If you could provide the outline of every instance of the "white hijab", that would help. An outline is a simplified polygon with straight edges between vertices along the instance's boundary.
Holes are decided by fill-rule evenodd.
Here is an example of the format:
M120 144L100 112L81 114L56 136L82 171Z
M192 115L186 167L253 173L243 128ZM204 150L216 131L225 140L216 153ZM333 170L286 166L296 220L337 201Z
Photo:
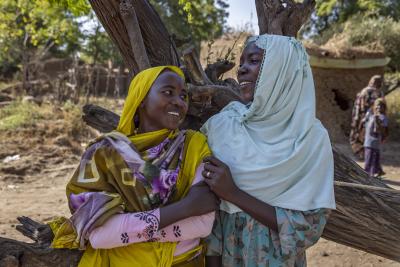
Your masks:
M333 182L333 176L334 170L332 150L327 131L315 116L315 101L314 84L307 54L302 44L295 39L290 37L271 35L263 35L250 38L248 42L254 42L260 48L265 50L264 56L255 90L254 99L250 106L237 102L232 102L219 113L209 119L200 130L208 137L209 145L214 155L229 166L236 185L241 189L260 200L271 205L283 208L303 211L321 208L335 209ZM229 213L233 213L241 211L237 206L222 200L221 209Z

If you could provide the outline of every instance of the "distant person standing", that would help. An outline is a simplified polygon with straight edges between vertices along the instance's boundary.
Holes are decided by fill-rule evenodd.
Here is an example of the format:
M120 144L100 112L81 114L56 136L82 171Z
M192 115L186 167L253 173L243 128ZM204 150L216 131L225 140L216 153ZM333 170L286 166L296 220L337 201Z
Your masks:
M373 104L376 99L383 97L383 93L381 89L383 82L383 77L380 75L374 75L370 80L368 86L358 93L355 100L352 112L352 117L350 137L350 142L353 153L361 159L365 158L364 157L364 139L365 135L364 120L366 114L369 109Z
M374 103L372 107L367 111L365 118L365 138L364 142L365 164L365 168L366 172L368 172L370 176L377 177L382 175L386 173L384 173L380 163L380 151L381 143L385 141L388 135L388 119L386 116L386 103L382 98L378 98Z

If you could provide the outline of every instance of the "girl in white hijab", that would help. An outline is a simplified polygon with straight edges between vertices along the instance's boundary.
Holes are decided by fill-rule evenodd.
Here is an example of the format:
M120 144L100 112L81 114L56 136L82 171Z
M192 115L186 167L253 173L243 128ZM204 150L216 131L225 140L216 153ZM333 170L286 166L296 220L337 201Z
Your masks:
M203 175L211 190L221 198L220 214L217 218L212 235L208 239L208 264L219 266L222 255L222 266L306 266L305 249L316 243L322 233L330 210L335 208L333 185L333 159L331 146L327 132L315 115L315 99L313 78L304 47L295 38L271 35L263 35L250 38L241 56L238 77L242 97L245 104L238 102L231 102L218 114L210 118L200 130L207 135L209 145L215 157L206 159Z

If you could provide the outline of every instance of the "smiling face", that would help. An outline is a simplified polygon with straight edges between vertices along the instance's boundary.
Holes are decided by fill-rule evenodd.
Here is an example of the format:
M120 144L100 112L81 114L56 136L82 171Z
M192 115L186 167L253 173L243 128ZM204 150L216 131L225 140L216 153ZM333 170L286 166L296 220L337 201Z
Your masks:
M139 111L139 133L149 132L164 129L168 129L172 130L177 129L184 119L188 109L188 105L187 100L188 96L183 79L177 74L171 71L167 70L162 72L154 82L146 97L140 106Z
M262 62L264 54L264 50L256 46L255 42L248 44L245 49L244 49L240 58L240 65L238 71L237 77L240 87L240 91L242 98L245 103L248 103L253 100L255 87Z

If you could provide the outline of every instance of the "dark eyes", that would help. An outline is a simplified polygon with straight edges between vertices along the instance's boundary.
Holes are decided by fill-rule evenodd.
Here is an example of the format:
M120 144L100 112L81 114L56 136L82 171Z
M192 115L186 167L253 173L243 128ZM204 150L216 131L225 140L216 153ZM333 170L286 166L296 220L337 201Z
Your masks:
M250 59L250 62L253 64L258 64L261 60L257 58L258 59Z
M172 90L164 90L163 93L167 95L172 95Z
M174 95L173 94L173 90L168 89L168 90L161 91L163 92L163 94L170 96ZM180 96L181 99L185 101L187 101L188 96L187 93L181 93Z
M248 62L251 64L259 64L261 61L261 59L257 58L252 58L248 59ZM242 65L246 62L242 62L239 64L239 68L243 66Z

